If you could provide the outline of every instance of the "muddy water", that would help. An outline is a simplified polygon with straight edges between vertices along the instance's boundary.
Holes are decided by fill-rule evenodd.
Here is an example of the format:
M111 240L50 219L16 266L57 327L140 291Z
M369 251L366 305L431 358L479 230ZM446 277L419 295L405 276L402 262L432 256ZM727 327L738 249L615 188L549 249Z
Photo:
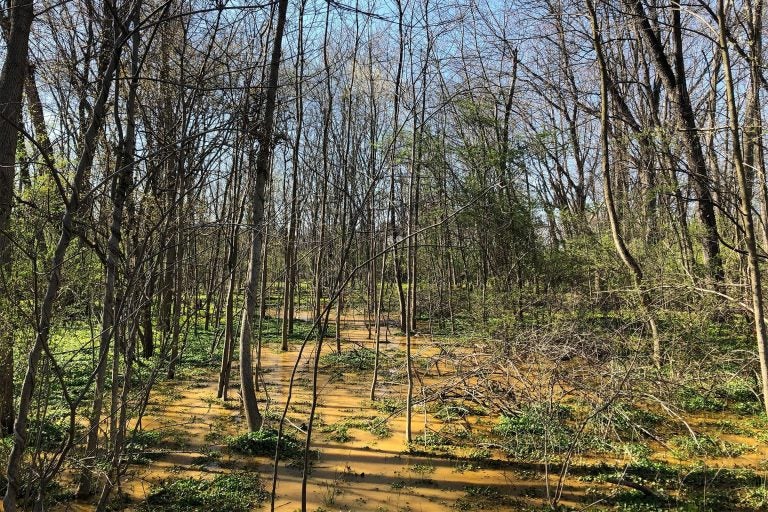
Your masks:
M309 511L321 508L328 510L409 510L432 511L451 509L465 494L465 486L490 486L502 494L511 494L512 488L522 482L509 471L484 471L459 472L455 463L444 458L411 456L406 453L404 439L405 423L404 414L394 413L386 423L393 435L382 439L363 429L349 428L349 441L341 442L332 440L329 433L322 433L323 427L352 419L390 416L372 408L368 400L370 381L362 382L358 374L345 374L340 378L321 375L318 388L319 404L312 447L321 453L313 465L307 495ZM279 413L284 407L287 383L296 360L297 352L281 353L269 347L262 353L262 365L265 370L264 377L272 404ZM309 384L314 347L309 347L299 366L297 377L300 384L295 387L289 414L290 425L301 427L307 421L310 397ZM295 510L301 503L301 471L280 466L275 510ZM371 344L367 339L367 330L355 325L347 318L348 327L343 334L344 345ZM377 395L382 398L404 399L406 390L404 384L391 384L384 374ZM382 349L389 352L400 350L402 339L390 337L391 342ZM414 418L414 433L424 429L424 419ZM325 340L324 353L333 350L334 340ZM299 438L304 435L295 428L288 429Z
M370 372L329 375L325 372L320 375L318 393L319 401L312 447L320 453L313 464L307 491L308 510L343 511L447 511L489 496L486 510L519 510L523 504L542 505L557 482L556 474L547 476L542 466L519 464L500 464L493 469L474 469L446 456L415 456L408 453L404 442L405 420L402 411L391 413L376 410L369 400ZM156 459L146 466L132 465L123 480L122 488L132 505L144 501L153 485L165 480L189 477L209 478L214 474L231 471L251 471L259 474L267 490L271 487L272 461L265 457L248 457L228 452L224 446L226 436L243 433L245 429L236 387L230 391L231 400L226 403L216 399L216 373L212 371L164 384L155 392L143 424L144 430L159 430L165 434ZM262 386L258 394L267 425L275 427L285 404L288 384L298 353L298 346L282 353L277 345L264 345L262 353ZM285 431L300 439L304 438L303 428L307 421L311 394L311 363L315 343L309 343L299 364ZM283 512L294 512L301 507L301 469L281 461L274 509ZM349 427L346 443L334 440L328 428L336 423L372 417L385 418L392 435L382 439L361 428ZM589 503L588 488L598 488L604 496L616 487L581 482L574 476L568 476L561 503L580 508ZM372 347L368 332L360 318L346 318L342 337L344 350L361 345ZM376 397L381 399L404 400L406 391L402 372L396 375L383 371ZM439 431L445 424L417 407L413 420L416 450L420 449L417 436L424 431ZM764 447L736 458L720 461L723 466L755 466L768 456ZM432 357L439 351L425 337L416 336L414 340L414 357ZM404 338L390 334L381 348L387 356L402 354ZM73 503L66 510L89 511L92 505ZM323 354L334 350L334 341L328 338L324 343ZM467 495L467 487L482 489L480 498ZM453 450L452 455L465 456L472 447ZM422 379L425 386L435 385L437 379L433 376ZM417 382L414 395L418 401L422 390ZM499 496L509 497L507 503L500 503ZM748 442L734 436L732 442ZM621 460L605 461L622 465ZM598 462L581 459L577 463Z
M459 463L446 457L408 455L404 441L405 421L402 412L390 414L375 410L368 399L370 371L362 374L320 375L318 391L319 403L312 447L320 452L313 464L307 492L308 510L345 511L435 511L456 510L457 501L479 499L467 497L466 488L470 486L486 489L491 510L518 510L520 502L543 503L546 494L545 477L535 468L474 469L461 467ZM155 393L143 422L143 429L163 431L163 440L149 466L131 465L122 482L122 489L132 507L145 500L152 487L162 481L190 477L208 478L217 473L244 470L258 472L268 490L271 484L272 461L264 457L248 457L230 453L223 447L225 436L245 432L236 388L230 391L231 400L225 404L216 398L216 374L212 371L171 384L164 383ZM262 352L262 387L259 393L261 409L269 426L275 427L285 404L288 383L299 350L295 346L288 352L280 352L278 345L265 345ZM299 364L286 431L303 440L311 393L311 361L314 348L310 343ZM301 469L281 461L274 510L293 512L301 507ZM346 420L385 416L392 436L382 439L361 428L349 428L346 442L334 441L324 427ZM371 347L367 332L359 319L347 318L342 340L345 348L364 344ZM381 376L377 394L379 398L405 399L406 386L385 374ZM439 430L442 424L430 416L415 412L412 431L417 435L426 429ZM573 487L566 486L564 503L580 502L587 487L575 481ZM386 354L401 351L404 339L390 334L382 349ZM434 349L417 337L414 344L414 355L425 355ZM75 502L60 510L90 511L93 505ZM498 495L514 497L518 501L500 505ZM325 340L323 353L333 350L334 340Z

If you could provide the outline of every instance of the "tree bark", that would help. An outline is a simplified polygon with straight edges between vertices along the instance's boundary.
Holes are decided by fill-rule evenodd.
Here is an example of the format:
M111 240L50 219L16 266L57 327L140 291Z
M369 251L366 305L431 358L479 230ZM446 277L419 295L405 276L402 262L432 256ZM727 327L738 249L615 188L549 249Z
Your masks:
M719 246L719 238L713 200L710 189L709 172L704 155L686 80L686 67L682 37L681 8L678 0L672 0L672 38L675 44L674 67L668 60L662 42L654 31L644 8L642 0L625 0L629 8L637 17L637 29L649 45L659 73L664 81L670 101L676 110L682 132L682 137L690 170L698 200L698 214L704 230L701 240L705 264L711 277L717 281L722 281L724 276Z
M752 308L760 368L762 392L765 411L768 413L768 336L765 322L764 303L756 235L754 225L751 196L741 146L741 135L738 118L738 110L728 47L725 8L724 0L718 0L718 32L720 49L722 56L724 75L724 83L728 108L728 124L731 137L733 164L740 202L740 214L744 231L749 277L752 299Z
M14 387L13 383L14 369L14 328L12 316L11 292L12 260L11 219L14 192L16 153L19 132L17 128L21 120L23 89L28 67L29 38L33 16L33 1L14 0L9 2L10 24L6 53L6 59L0 73L0 282L2 299L0 299L0 436L12 433L14 420Z
M248 428L252 431L260 430L262 423L262 417L259 411L254 387L251 348L252 344L252 324L255 319L258 296L258 276L260 269L260 258L263 240L262 231L264 227L264 211L267 180L269 176L272 153L272 144L282 42L286 19L288 0L279 0L274 39L267 81L263 118L257 134L259 145L256 161L255 175L252 181L253 190L251 199L252 217L250 256L246 280L245 303L242 317L239 349L240 355L240 370L241 390Z

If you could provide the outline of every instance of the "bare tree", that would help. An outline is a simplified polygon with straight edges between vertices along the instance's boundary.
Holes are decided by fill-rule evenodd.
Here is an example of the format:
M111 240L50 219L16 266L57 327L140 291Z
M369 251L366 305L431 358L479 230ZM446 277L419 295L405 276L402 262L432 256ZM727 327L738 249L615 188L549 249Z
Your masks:
M8 26L6 58L0 73L0 284L3 290L0 308L0 434L7 434L13 431L14 415L14 320L12 316L12 260L11 217L15 184L16 151L19 138L19 125L21 121L23 86L27 79L28 65L29 41L33 15L33 2L11 0L8 5L9 19L0 21Z

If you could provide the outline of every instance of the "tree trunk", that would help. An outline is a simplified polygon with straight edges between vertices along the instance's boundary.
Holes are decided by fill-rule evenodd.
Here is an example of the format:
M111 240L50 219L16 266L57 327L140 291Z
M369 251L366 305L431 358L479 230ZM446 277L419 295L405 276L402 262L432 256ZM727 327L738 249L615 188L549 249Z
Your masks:
M296 129L291 158L293 173L291 184L291 196L285 260L286 267L284 285L283 308L283 320L281 334L281 350L288 350L288 336L293 330L294 313L293 309L294 295L297 277L296 244L296 239L298 227L298 187L300 148L303 125L303 79L305 62L303 33L304 13L306 5L306 0L302 0L299 6L297 42L298 54L295 76L296 80L295 87Z
M740 212L745 238L744 242L746 246L749 278L752 295L752 308L760 368L763 400L765 409L768 414L768 334L766 330L763 295L756 236L754 226L751 197L747 179L747 173L744 165L741 144L741 136L738 119L738 110L731 67L727 36L725 6L724 0L718 0L718 21L720 50L722 55L724 75L724 83L728 108L728 122L733 154L733 165L738 189L740 204Z
M22 120L21 116L23 89L28 66L29 35L33 18L33 3L19 0L9 1L10 22L5 61L0 74L0 286L2 290L0 302L0 436L12 433L14 420L14 358L13 354L14 332L10 279L12 274L12 242L10 238L15 176L16 152L19 133L17 126Z
M703 227L702 243L704 262L707 266L709 275L717 281L722 281L724 277L719 247L719 238L713 200L710 189L709 174L686 81L686 68L682 38L681 9L678 0L672 0L673 11L672 34L675 46L674 70L667 57L662 42L654 31L644 9L642 0L625 0L629 8L637 17L638 30L646 40L651 50L658 69L666 87L670 102L676 109L682 131L682 137L685 148L694 188L698 197L698 214Z
M592 0L586 0L586 4L591 20L593 42L600 72L600 92L601 102L600 113L601 129L600 136L602 155L603 187L608 218L612 237L617 253L632 274L642 307L648 320L652 335L653 351L653 356L656 367L661 365L661 349L656 321L651 309L648 295L643 289L643 273L639 264L629 250L621 233L612 190L609 139L610 126L609 113L608 69L602 45L602 38L600 34L595 6Z
M237 278L237 265L239 225L242 221L247 195L245 193L238 209L234 200L231 214L232 224L228 241L228 249L226 269L227 275L227 289L226 294L224 344L217 390L217 397L227 401L227 397L231 371L234 339L234 294ZM237 197L239 189L239 157L233 166L235 186L233 188L233 198Z
M3 503L6 512L17 512L17 496L21 483L19 479L23 455L27 442L28 415L32 404L38 366L44 346L49 342L53 306L60 288L62 271L68 246L77 233L73 216L81 209L80 196L82 185L93 162L98 137L101 132L112 82L120 57L120 51L126 37L121 36L112 50L103 72L99 93L93 107L93 114L83 140L81 155L75 171L71 194L61 222L61 233L51 261L47 290L40 308L37 334L28 354L26 371L19 399L18 414L14 426L14 443L8 460L7 475L8 484Z
M269 176L272 153L272 144L282 42L286 19L288 0L279 0L274 39L267 82L263 119L257 133L259 148L256 160L255 176L251 179L253 188L251 199L252 217L250 256L246 280L245 301L241 323L240 344L240 370L241 390L248 427L252 432L261 429L262 417L259 411L254 386L251 351L252 339L252 323L256 314L258 285L259 261L262 248L262 230L264 226L264 205L266 190L266 183Z

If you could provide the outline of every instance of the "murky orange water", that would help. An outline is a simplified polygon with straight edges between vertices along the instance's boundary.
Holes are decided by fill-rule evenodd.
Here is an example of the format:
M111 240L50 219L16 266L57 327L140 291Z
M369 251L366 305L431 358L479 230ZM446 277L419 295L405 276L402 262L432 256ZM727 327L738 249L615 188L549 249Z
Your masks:
M348 442L333 441L321 427L357 417L389 416L374 409L368 399L370 384L368 371L363 375L345 373L341 381L320 375L318 417L312 445L321 454L313 464L307 492L308 510L391 510L434 511L455 510L456 500L467 499L465 489L469 486L489 488L505 496L525 497L541 504L546 492L541 473L512 466L504 469L463 469L458 462L442 456L415 456L408 454L404 440L405 420L403 413L392 414L386 422L393 435L382 439L363 429L350 428ZM267 490L271 487L272 461L264 457L249 457L229 453L223 446L223 437L244 432L244 420L235 400L230 400L227 408L216 398L216 376L214 371L190 381L181 381L156 393L143 424L145 430L159 429L171 433L170 439L178 441L178 448L167 442L157 449L165 453L147 466L130 466L121 487L131 503L138 504L144 500L154 485L164 480L189 477L195 478L233 470L257 470ZM262 351L263 382L267 385L259 393L261 411L266 414L268 425L276 427L275 415L282 413L288 383L298 352L298 347L282 353L277 345L267 345ZM310 396L311 360L315 348L309 344L299 365L286 431L302 440L305 434L299 430L307 420ZM301 507L301 470L280 462L275 510L293 512ZM368 331L352 319L347 319L348 325L343 334L344 347L372 343L367 339ZM405 383L394 383L385 374L380 377L378 397L405 398ZM426 429L438 430L442 423L423 412L414 414L413 431L418 434ZM382 345L382 350L390 352L401 350L404 339L389 334L389 343ZM577 482L565 492L574 502L583 494L585 487ZM433 349L414 339L415 354L425 354ZM72 503L66 509L81 511L92 510L91 504ZM209 452L220 453L217 459L200 462L202 456ZM515 506L496 503L493 510L517 510ZM333 340L326 340L323 352L333 350ZM237 398L236 388L229 394Z
M348 428L349 439L345 442L334 441L322 427L355 418L388 417L369 403L370 372L332 377L323 372L319 379L319 404L312 446L321 454L313 464L308 486L308 510L343 511L434 511L457 510L457 504L474 500L465 493L468 486L492 489L487 495L510 497L504 505L497 500L486 504L486 510L519 510L522 504L543 505L556 483L557 474L547 476L542 465L501 463L494 469L469 468L446 456L415 456L408 453L404 442L405 418L402 412L394 412L386 422L393 435L382 439L361 428ZM146 466L130 466L121 488L133 505L142 502L155 484L167 479L207 477L217 473L242 470L258 472L266 489L271 489L272 461L265 457L250 457L229 453L224 446L224 437L245 432L236 387L230 394L234 399L225 404L216 398L216 373L212 372L164 386L156 392L143 424L145 429L160 429L169 434L160 448L159 458ZM276 427L276 419L283 410L288 384L299 349L295 346L288 352L280 352L278 345L266 345L262 353L263 385L259 393L261 410L267 418L267 426ZM285 430L301 440L305 437L300 428L307 422L310 400L311 364L315 344L311 341L300 362ZM292 512L301 509L301 470L281 461L274 510ZM588 508L587 490L597 488L607 494L616 489L608 484L585 483L570 475L563 490L562 504ZM361 344L372 347L367 331L359 318L346 318L343 343L347 349ZM384 371L377 394L379 398L405 399L406 388L401 375L390 379ZM760 448L722 463L730 467L756 467L768 458L768 450ZM413 432L438 431L444 424L417 407L413 421ZM424 337L414 337L414 355L428 357L439 351ZM402 350L404 338L390 335L381 349L390 355ZM72 503L59 510L91 511L92 504ZM417 400L421 392L420 383L429 386L435 383L436 376L422 378L414 393ZM457 447L450 455L465 456L470 449ZM324 353L334 350L334 340L325 340ZM747 442L746 438L723 436L734 442ZM587 464L598 460L578 460ZM420 449L417 438L413 448ZM473 425L476 418L467 418Z

